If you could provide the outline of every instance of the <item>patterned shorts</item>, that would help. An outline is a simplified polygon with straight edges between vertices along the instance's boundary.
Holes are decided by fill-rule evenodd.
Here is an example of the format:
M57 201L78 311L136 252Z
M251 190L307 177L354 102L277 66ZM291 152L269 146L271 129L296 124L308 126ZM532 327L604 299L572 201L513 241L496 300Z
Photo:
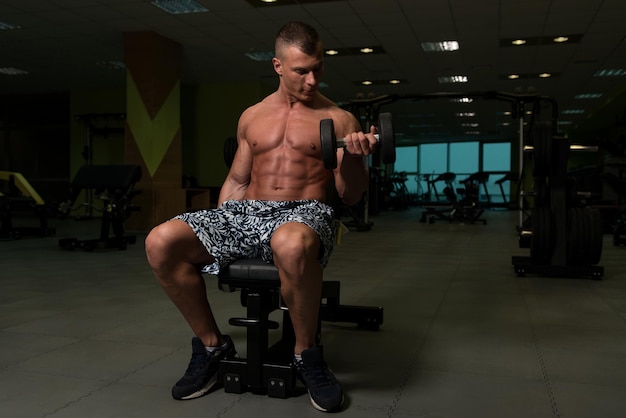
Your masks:
M217 260L213 264L202 266L202 272L215 275L224 266L237 259L246 258L260 258L269 263L273 261L270 240L274 231L283 224L290 222L302 223L310 227L319 235L322 247L320 251L319 262L325 268L334 247L336 227L333 209L324 203L314 200L278 201L248 200L230 200L225 202L218 209L203 210L181 214L173 218L182 220L188 223L207 250Z

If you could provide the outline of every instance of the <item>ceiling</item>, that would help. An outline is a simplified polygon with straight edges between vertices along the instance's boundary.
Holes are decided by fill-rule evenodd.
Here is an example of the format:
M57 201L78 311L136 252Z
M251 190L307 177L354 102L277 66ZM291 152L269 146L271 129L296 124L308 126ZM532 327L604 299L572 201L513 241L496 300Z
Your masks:
M518 135L519 122L504 114L519 97L530 98L547 96L558 102L559 129L565 134L591 137L614 125L616 116L623 117L626 106L626 76L593 77L598 70L626 69L626 1L620 0L348 0L335 1L290 0L285 4L255 7L255 0L198 0L209 12L178 15L167 14L147 0L1 0L0 21L20 27L0 31L0 66L26 70L29 74L16 76L0 75L0 94L56 92L89 89L124 88L126 73L97 63L123 60L123 33L129 31L154 31L181 44L184 50L183 84L258 81L275 87L276 79L270 63L250 60L245 53L272 51L276 30L287 20L303 20L317 28L327 48L382 47L384 53L366 55L330 56L326 58L323 94L342 104L389 102L379 106L379 110L392 112L398 143L404 145L441 140L491 140L510 139ZM574 43L507 46L503 39L551 37L559 35L579 35L581 40ZM461 48L453 52L424 52L422 42L457 40ZM438 77L464 74L469 82L459 84L439 83ZM538 74L544 72L556 74L549 78L528 77L512 80L505 78L509 74ZM401 79L399 86L385 83L364 86L358 83L364 80L380 80ZM472 103L458 103L451 100L450 93L460 97L472 92ZM482 98L484 92L505 92L504 100ZM576 94L598 93L600 98L576 99ZM457 112L475 112L475 118L458 117ZM463 122L478 125L462 127Z

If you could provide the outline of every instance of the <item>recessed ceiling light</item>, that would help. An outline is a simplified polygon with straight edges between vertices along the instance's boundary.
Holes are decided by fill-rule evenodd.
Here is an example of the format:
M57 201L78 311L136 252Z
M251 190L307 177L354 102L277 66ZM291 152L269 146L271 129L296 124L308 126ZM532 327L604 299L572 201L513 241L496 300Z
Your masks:
M200 13L210 11L206 7L194 0L153 0L151 4L163 10L168 13L173 14L179 14Z
M554 42L559 43L566 42L570 39L566 36L558 36L553 39Z
M439 84L440 83L465 83L469 82L467 76L461 75L453 75L455 76L450 76L438 77Z
M421 43L422 49L426 52L448 52L455 51L459 49L459 45L457 41L443 41L439 42L425 42Z
M367 54L374 52L374 49L367 47L365 47L360 49L360 52Z
M369 80L364 80L366 81L362 81L361 84L364 85L372 85L373 83L373 82Z
M520 76L517 74L511 74L507 76L507 78L512 79L518 79Z
M473 101L473 99L469 97L463 97L461 98L454 98L449 100L456 103L472 103Z
M518 39L514 40L510 43L517 46L526 44L527 41L523 39Z
M399 84L402 82L398 79L393 79L388 82L391 84Z
M11 67L0 67L0 74L11 75L24 75L28 74L28 71L15 68Z
M0 21L0 30L9 30L22 28L18 25L16 25L5 22Z
M328 55L334 56L335 55L339 54L339 51L334 49L329 49L331 50L327 50L324 52Z
M550 75L552 74L548 73L543 72L545 73L540 73L538 76L541 78L548 78L552 76Z

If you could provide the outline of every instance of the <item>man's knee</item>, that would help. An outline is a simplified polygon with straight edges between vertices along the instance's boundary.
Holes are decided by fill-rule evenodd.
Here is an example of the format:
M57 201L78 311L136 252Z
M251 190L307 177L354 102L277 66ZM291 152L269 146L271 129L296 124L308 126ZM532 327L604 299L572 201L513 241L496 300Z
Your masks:
M298 223L287 223L278 228L274 233L271 240L271 245L275 260L284 262L287 260L317 259L320 251L320 240L318 234L307 225Z

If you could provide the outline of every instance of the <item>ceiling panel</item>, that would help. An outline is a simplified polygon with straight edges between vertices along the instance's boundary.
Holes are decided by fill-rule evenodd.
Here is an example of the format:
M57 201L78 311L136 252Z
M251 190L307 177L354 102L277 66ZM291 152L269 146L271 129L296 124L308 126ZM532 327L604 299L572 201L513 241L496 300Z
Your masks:
M20 68L30 71L27 76L15 77L0 75L0 93L24 93L57 91L72 88L124 88L126 71L112 71L95 65L97 61L123 59L123 32L151 30L182 44L186 56L182 83L211 83L262 80L270 85L277 84L270 62L253 62L243 55L250 51L272 51L274 34L282 23L291 19L305 20L317 27L327 47L383 46L387 54L362 57L328 57L326 66L327 95L338 101L392 94L407 98L393 104L396 131L402 138L441 139L448 130L458 137L458 119L453 115L454 107L447 99L413 101L411 97L437 92L460 92L496 90L521 93L554 94L566 106L580 106L596 114L604 99L624 95L626 76L598 79L592 73L603 68L626 68L626 45L625 39L626 2L622 0L447 0L349 0L279 6L255 7L245 0L200 0L211 12L172 16L151 5L149 0L1 0L0 20L19 25L20 29L0 31L0 66ZM499 46L501 38L548 36L561 33L583 33L581 44L512 48ZM419 45L422 41L458 40L461 50L453 53L424 53ZM547 80L527 79L512 81L498 78L506 73L528 73L540 71L559 71L562 77ZM486 118L483 123L495 131L494 107L511 106L506 102L473 103ZM400 77L408 83L399 86L379 85L369 87L353 84L360 79ZM466 84L439 84L438 76L465 74L471 81ZM603 94L603 100L575 102L572 98L575 92L597 92ZM572 121L582 117L567 115Z

